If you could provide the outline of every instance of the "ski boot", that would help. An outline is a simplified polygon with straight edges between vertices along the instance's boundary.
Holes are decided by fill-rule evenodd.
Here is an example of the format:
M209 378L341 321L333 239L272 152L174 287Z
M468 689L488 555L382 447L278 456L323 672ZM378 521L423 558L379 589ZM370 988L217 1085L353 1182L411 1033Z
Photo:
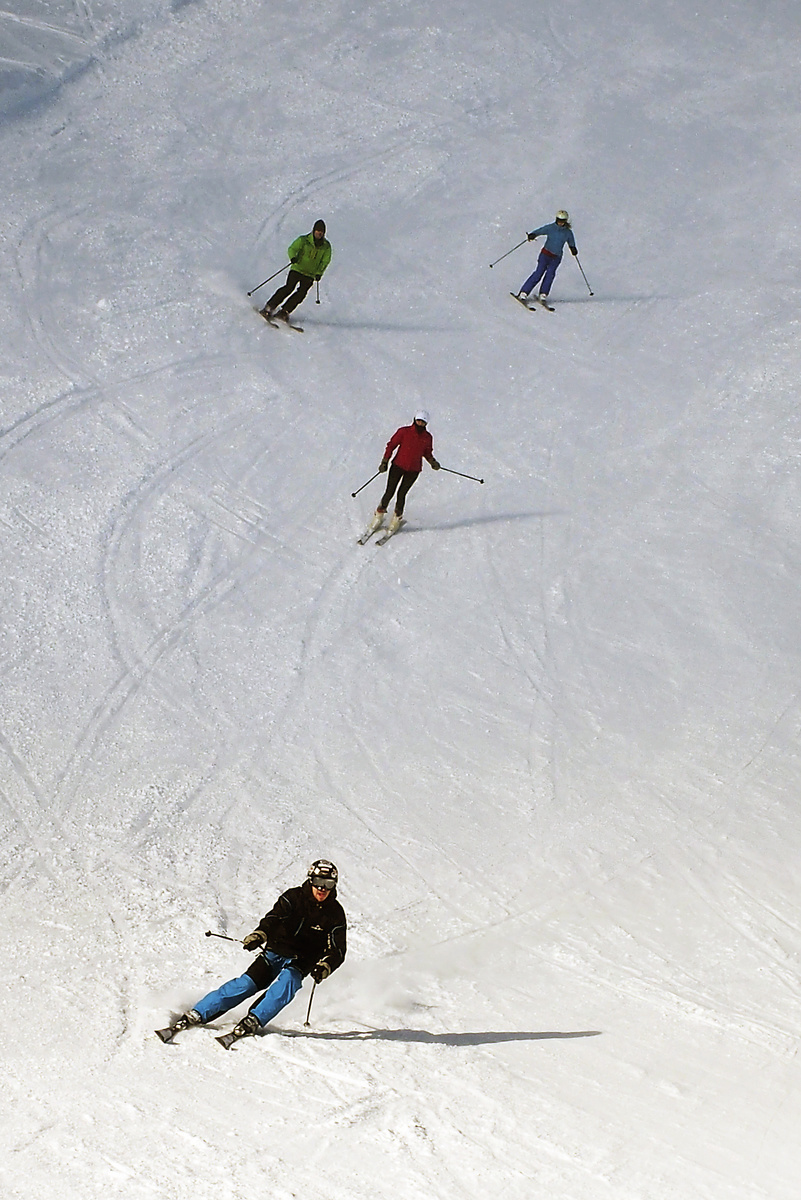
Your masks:
M376 532L381 528L384 518L386 514L386 510L380 509L376 509L375 513L373 517L362 535L358 540L359 544L364 545L372 536Z
M191 1009L177 1018L170 1026L164 1029L156 1030L157 1035L164 1043L168 1043L172 1041L176 1034L194 1025L198 1025L203 1023L201 1016L195 1010Z
M261 1025L257 1017L251 1013L242 1019L234 1028L233 1032L237 1039L248 1036L253 1036L261 1029Z
M254 1035L261 1029L261 1025L256 1016L252 1014L248 1014L244 1019L237 1024L231 1032L217 1037L216 1040L225 1049L230 1050L233 1044L242 1038Z

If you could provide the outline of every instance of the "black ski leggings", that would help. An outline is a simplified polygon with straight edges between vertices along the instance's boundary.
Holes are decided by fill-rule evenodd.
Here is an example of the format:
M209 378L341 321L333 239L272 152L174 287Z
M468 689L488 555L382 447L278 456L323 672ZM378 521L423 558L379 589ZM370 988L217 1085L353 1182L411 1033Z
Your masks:
M293 269L288 274L285 284L279 287L267 303L266 307L277 308L283 303L284 312L290 313L304 300L314 281L312 277L303 275Z
M389 467L387 487L378 507L382 510L386 510L397 487L397 494L395 504L395 513L400 516L403 512L407 493L418 477L421 472L415 471L405 471L393 464Z

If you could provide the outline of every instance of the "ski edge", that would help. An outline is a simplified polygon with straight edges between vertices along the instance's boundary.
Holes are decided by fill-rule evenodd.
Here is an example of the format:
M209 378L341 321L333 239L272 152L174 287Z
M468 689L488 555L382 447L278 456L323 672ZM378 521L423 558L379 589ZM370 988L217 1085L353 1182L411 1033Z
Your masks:
M387 529L387 532L382 537L378 539L376 544L379 546L383 545L400 531L406 523L406 519L402 519L396 528L392 530Z
M376 534L384 527L380 524L374 528L368 527L357 540L357 544L362 545L366 545L372 537Z
M276 329L286 327L295 332L302 333L306 332L304 328L289 321L277 321L265 314L262 310L255 308L254 310L267 324Z
M509 294L523 307L530 312L534 310L531 304L515 293L511 292ZM544 308L550 312L554 312L555 308L543 300L536 296L531 296L530 299L536 304Z
M214 1039L227 1050L230 1050L231 1046L240 1039L234 1032L228 1032L230 1033L218 1036Z

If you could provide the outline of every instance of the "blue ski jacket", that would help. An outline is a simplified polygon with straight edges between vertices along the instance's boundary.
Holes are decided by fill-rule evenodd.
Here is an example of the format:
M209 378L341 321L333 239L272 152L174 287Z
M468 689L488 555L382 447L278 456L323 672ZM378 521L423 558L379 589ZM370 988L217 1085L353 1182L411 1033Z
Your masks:
M572 229L567 225L559 225L554 222L549 224L542 226L528 234L529 241L538 236L545 236L546 240L543 249L559 258L563 257L564 245L568 244L574 252L576 248Z

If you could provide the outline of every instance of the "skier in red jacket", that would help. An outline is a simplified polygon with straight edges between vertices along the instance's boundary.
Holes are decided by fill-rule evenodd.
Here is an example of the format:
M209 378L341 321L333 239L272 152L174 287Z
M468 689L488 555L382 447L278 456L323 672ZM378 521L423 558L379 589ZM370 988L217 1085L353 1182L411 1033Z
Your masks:
M389 440L379 467L380 472L388 472L387 488L375 512L374 521L376 529L381 523L390 502L397 489L394 514L389 526L389 531L394 532L400 524L403 514L406 495L422 471L422 462L424 457L434 470L440 470L440 465L433 455L433 440L427 428L429 413L422 409L416 412L412 424L398 429ZM394 450L396 455L389 465Z

